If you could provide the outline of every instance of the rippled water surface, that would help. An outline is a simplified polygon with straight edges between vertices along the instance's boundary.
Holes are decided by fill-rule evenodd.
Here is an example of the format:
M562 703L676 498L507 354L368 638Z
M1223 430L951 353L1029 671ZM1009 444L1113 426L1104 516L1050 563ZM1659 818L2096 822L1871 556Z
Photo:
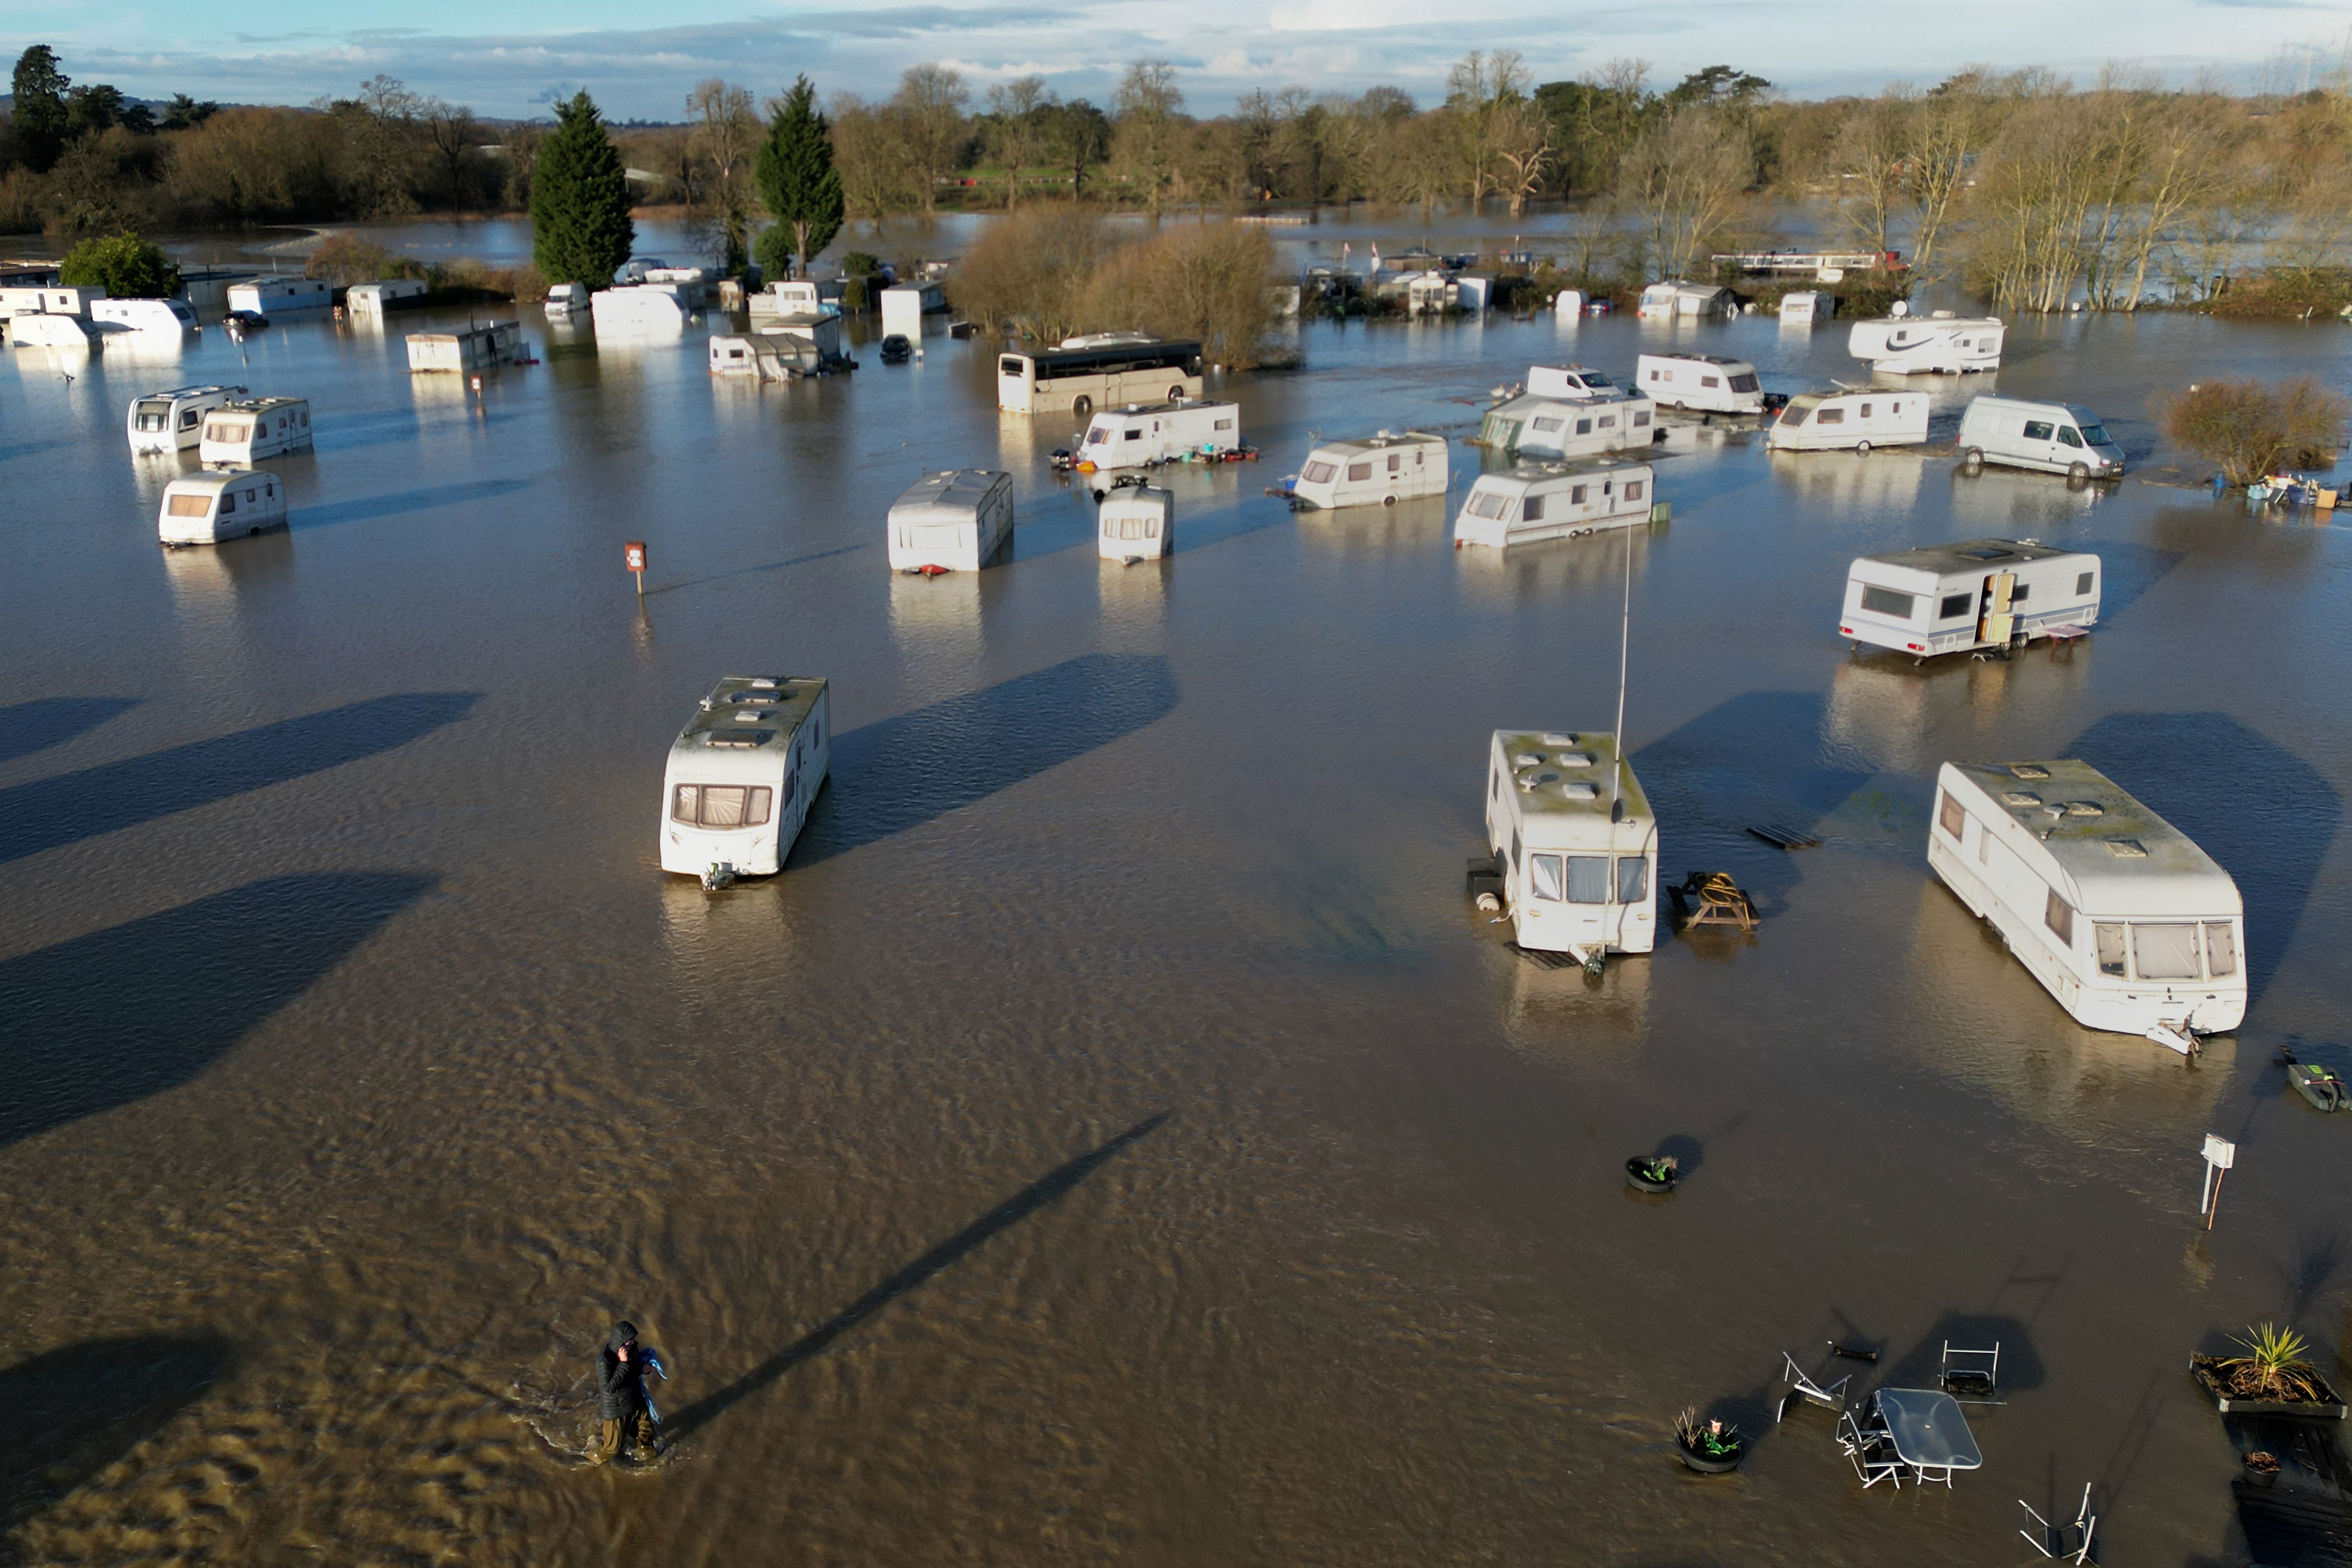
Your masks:
M2044 1510L2097 1482L2108 1563L2240 1563L2229 1445L2181 1362L2252 1319L2297 1322L2332 1370L2344 1316L2348 1127L2280 1096L2280 1045L2352 1068L2344 807L2352 557L2343 533L2164 483L2150 399L2204 374L2344 373L2344 336L2167 319L2016 327L1999 390L2091 403L2147 472L2108 490L1952 465L1948 452L1769 458L1750 431L1685 431L1659 471L1673 521L1633 537L1456 553L1440 503L1295 516L1260 492L1321 436L1415 425L1466 434L1486 387L1569 354L1624 373L1645 333L1632 321L1307 330L1307 372L1225 381L1266 461L1177 472L1179 551L1161 565L1098 562L1086 502L1046 470L1069 422L995 414L987 343L931 340L924 362L786 388L710 380L698 340L629 348L526 320L546 362L461 385L404 373L399 341L308 322L164 361L0 359L0 1500L19 1561L81 1563L1980 1563L2014 1558L2021 1495ZM2078 1030L1924 868L1926 805L1943 758L2084 754L2200 838L2244 889L2254 1005L2195 1068L2144 1041ZM1592 983L1518 962L1463 895L1491 728L1608 726L1628 550L1634 628L1626 727L1663 825L1665 871L1732 870L1766 914L1756 939L1675 940ZM714 897L657 871L654 834L666 744L716 675L827 675L841 731L831 784L786 874ZM1850 658L1832 618L1852 555L1990 533L2097 548L2109 564L2105 617L2073 652L1931 666ZM1882 1381L1929 1383L1942 1342L2000 1342L2010 1404L1972 1415L1987 1465L1949 1492L1862 1490L1816 1414L1775 1430L1766 1403L1784 1350L1811 1362L1830 1338L1885 1345ZM167 555L153 536L168 462L125 453L129 396L216 377L312 400L318 450L285 460L290 533ZM882 514L922 467L1010 468L1021 515L1009 565L928 582L886 571ZM581 1468L589 1355L624 1311L667 1353L671 1453L652 1474ZM1781 390L1858 378L1842 338L1744 321L1673 341L1754 358ZM1760 1437L1742 1474L1702 1482L1673 1462L1670 1417L1687 1404ZM2196 1231L2197 1147L2210 1130L2241 1143L2214 1236ZM1671 1201L1631 1198L1622 1160L1666 1146L1690 1173ZM1743 831L1769 820L1824 840L1784 856ZM642 609L620 562L632 538L653 558ZM1937 390L1948 429L1982 378Z

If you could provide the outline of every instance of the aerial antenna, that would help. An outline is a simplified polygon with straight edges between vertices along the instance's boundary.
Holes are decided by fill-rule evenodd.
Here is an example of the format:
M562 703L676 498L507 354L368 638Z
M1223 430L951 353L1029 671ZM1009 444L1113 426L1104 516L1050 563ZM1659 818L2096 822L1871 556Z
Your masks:
M1625 568L1622 615L1621 621L1621 667L1614 744L1616 752L1616 767L1612 781L1612 822L1615 823L1621 816L1622 776L1626 766L1623 733L1623 724L1630 638L1630 598L1633 529L1625 531Z

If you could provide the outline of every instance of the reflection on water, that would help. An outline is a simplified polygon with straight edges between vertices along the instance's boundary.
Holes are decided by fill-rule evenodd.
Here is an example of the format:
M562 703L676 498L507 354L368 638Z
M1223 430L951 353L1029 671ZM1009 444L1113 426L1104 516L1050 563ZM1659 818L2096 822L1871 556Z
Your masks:
M1392 506L1377 505L1302 510L1296 515L1299 537L1310 552L1343 559L1370 562L1399 555L1444 550L1449 541L1456 496L1433 495L1402 500ZM1456 475L1456 490L1465 488L1463 476Z
M2070 526L2088 521L2115 496L2114 484L2072 483L2064 476L1986 467L1972 475L1956 467L1950 470L1951 514L1960 531L1952 538L1984 537L2054 541Z
M1841 451L1805 452L1774 451L1768 453L1775 481L1790 494L1801 497L1809 504L1848 516L1906 510L1916 503L1927 470L1931 464L1940 469L1945 464L1905 450L1881 448L1865 458Z
M1647 957L1623 957L1609 963L1601 976L1590 976L1578 965L1550 970L1517 954L1508 952L1508 996L1502 1021L1504 1037L1512 1048L1538 1059L1580 1068L1598 1067L1623 1068L1637 1059L1649 1042L1653 962Z
M974 672L983 668L983 576L996 566L978 572L952 572L934 576L891 572L888 580L887 613L891 635L912 690L923 696L937 696L969 688ZM870 566L882 564L877 561L861 563Z
M1977 760L2016 752L2020 722L2075 700L2090 678L2095 648L2043 641L2003 658L1978 660L1967 655L1948 656L1916 666L1907 655L1881 652L1854 653L1833 668L1824 729L1828 738L1864 755L1874 768L1931 777L1945 761Z
M1643 577L1652 547L1652 535L1662 525L1633 525L1579 538L1549 541L1505 548L1468 548L1450 551L1454 574L1464 599L1483 608L1502 608L1547 601L1566 591L1580 594L1622 584L1631 552L1631 570L1637 582ZM1612 631L1618 619L1618 606L1612 602L1608 610Z

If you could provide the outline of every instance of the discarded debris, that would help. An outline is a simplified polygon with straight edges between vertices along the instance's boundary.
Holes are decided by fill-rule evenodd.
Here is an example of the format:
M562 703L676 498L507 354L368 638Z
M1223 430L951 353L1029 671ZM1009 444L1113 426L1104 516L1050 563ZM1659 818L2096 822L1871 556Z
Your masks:
M1747 832L1785 851L1818 846L1822 841L1819 837L1790 827L1769 824L1748 826Z
M1744 931L1752 931L1759 921L1750 898L1734 883L1728 872L1693 872L1688 874L1681 884L1670 890L1685 930L1702 925L1735 925Z

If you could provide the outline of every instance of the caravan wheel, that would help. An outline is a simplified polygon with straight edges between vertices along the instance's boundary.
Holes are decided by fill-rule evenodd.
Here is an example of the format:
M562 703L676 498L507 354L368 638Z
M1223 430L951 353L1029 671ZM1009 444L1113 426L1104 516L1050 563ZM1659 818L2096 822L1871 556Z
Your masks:
M1076 417L1085 418L1090 415L1093 405L1090 396L1080 395L1075 398L1072 405L1072 412Z
M1384 497L1382 504L1386 506L1394 506L1397 502L1397 497L1392 494Z
M1172 402L1182 401L1186 395L1186 389L1181 384L1171 386L1168 392L1168 401Z
M1872 452L1872 444L1865 440L1858 443L1854 449L1857 458L1867 458Z

